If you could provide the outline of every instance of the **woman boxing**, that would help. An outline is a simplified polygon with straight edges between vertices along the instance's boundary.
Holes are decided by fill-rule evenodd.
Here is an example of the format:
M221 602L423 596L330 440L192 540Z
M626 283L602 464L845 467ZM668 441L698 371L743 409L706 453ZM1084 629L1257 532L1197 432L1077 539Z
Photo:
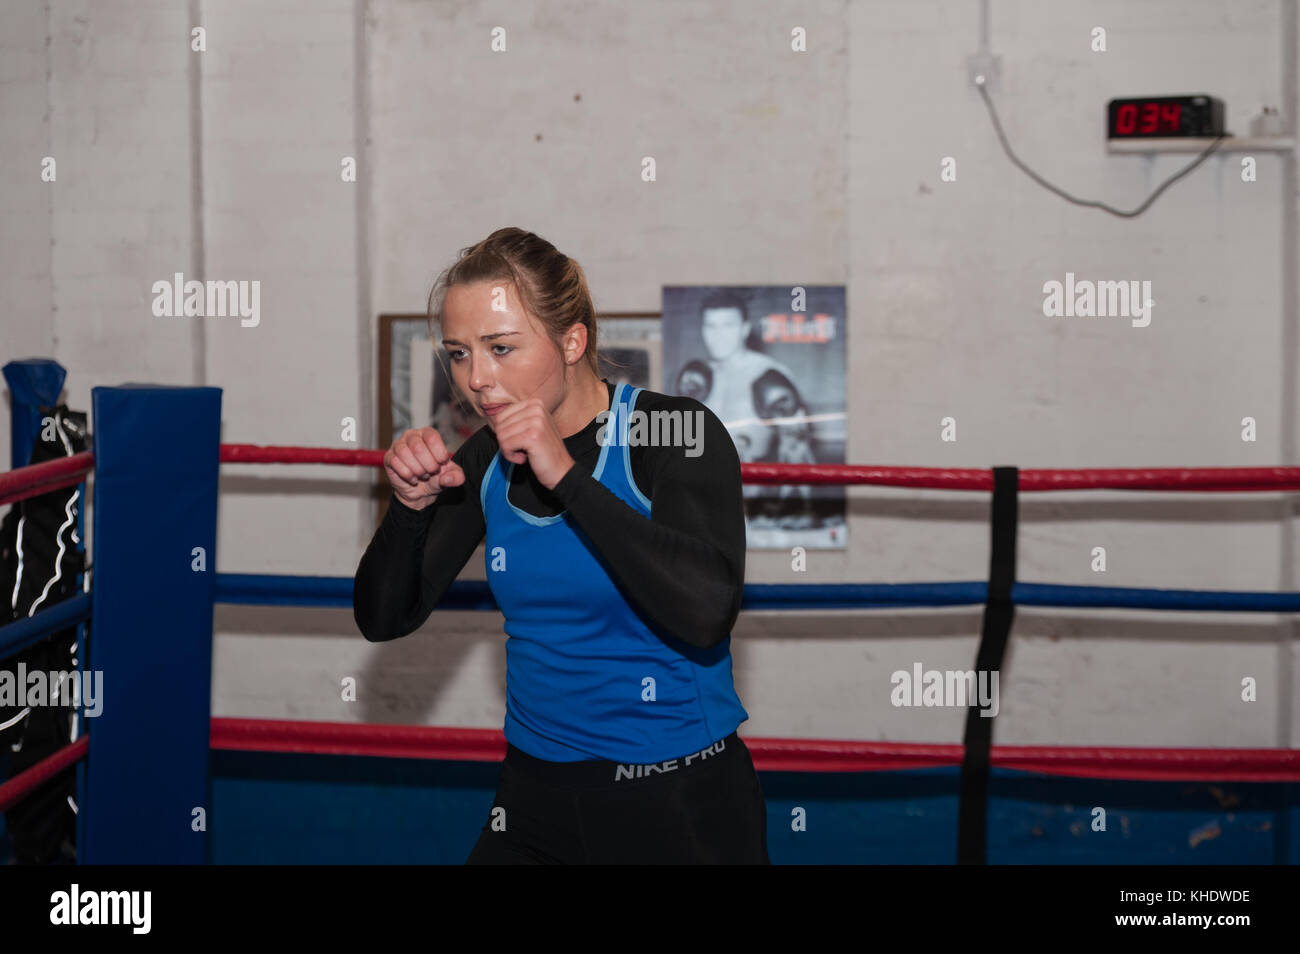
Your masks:
M505 618L507 673L505 734L508 745L492 807L468 863L767 863L765 801L751 757L735 729L748 718L733 685L729 639L743 595L745 536L738 456L722 422L698 401L610 383L598 375L595 313L581 266L532 233L510 227L467 249L435 283L428 310L456 386L488 422L451 456L432 427L406 431L383 458L393 493L387 513L361 560L354 581L354 616L370 642L398 638L419 629L482 540L489 585ZM702 454L637 439L628 414L672 411L698 415L704 424Z

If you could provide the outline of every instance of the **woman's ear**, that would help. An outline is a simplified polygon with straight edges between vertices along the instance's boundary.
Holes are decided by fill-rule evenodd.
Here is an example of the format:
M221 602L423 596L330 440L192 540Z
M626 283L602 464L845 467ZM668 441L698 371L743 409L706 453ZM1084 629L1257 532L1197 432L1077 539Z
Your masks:
M571 365L577 363L585 354L587 342L587 329L583 323L579 322L571 326L565 335L563 352L565 363Z

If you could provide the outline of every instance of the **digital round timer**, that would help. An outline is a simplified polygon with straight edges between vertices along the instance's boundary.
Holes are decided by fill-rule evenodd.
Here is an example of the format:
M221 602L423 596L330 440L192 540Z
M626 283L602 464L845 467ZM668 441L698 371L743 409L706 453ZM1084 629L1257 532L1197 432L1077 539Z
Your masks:
M1113 99L1108 103L1108 139L1128 139L1162 137L1215 137L1224 135L1224 106L1221 100L1207 95L1178 96Z

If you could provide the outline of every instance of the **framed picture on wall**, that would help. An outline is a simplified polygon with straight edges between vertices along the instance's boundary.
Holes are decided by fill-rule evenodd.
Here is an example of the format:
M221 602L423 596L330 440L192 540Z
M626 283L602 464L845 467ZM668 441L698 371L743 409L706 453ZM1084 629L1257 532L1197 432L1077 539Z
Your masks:
M647 313L616 313L597 317L597 350L599 374L616 384L622 382L656 391L661 391L662 373L662 348L660 315Z
M709 407L729 430L742 463L839 464L846 463L847 375L846 286L799 286L796 296L788 286L666 286L662 288L663 351L666 368L664 393L693 396ZM846 549L847 543L846 494L843 486L793 485L745 485L747 546L754 549Z

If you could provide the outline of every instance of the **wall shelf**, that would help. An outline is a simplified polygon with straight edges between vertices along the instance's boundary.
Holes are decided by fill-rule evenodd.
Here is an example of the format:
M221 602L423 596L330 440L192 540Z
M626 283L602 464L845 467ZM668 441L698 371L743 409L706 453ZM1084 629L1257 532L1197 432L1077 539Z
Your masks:
M1205 150L1213 141L1213 136L1192 138L1158 138L1123 140L1107 140L1107 154L1190 153L1197 154ZM1237 152L1286 152L1295 150L1295 139L1291 137L1230 137L1222 141L1214 153Z

